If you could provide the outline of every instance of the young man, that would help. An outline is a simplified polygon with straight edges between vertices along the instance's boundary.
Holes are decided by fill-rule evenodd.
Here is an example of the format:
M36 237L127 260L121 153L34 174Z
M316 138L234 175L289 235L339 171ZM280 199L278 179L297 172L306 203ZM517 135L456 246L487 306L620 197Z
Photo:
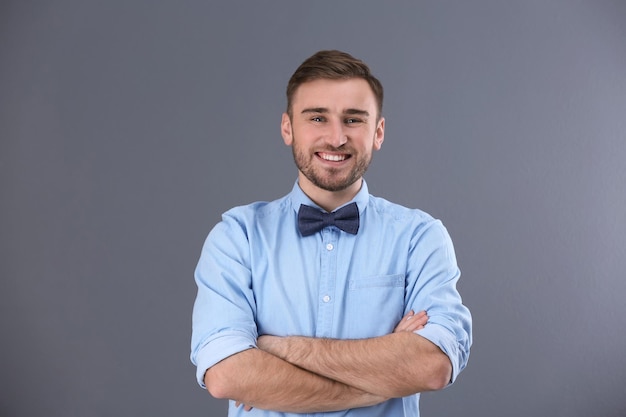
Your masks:
M409 209L370 195L363 177L374 152L383 146L385 121L382 115L383 88L363 62L341 51L320 51L303 62L292 76L287 87L287 112L282 116L281 131L285 144L292 147L299 178L288 195L271 203L259 202L229 210L207 237L195 274L198 291L193 313L192 360L197 366L197 379L214 397L230 399L229 416L253 415L276 416L315 413L326 416L418 416L419 392L441 389L454 381L467 362L471 342L471 317L455 287L460 274L449 235L441 222L418 210Z

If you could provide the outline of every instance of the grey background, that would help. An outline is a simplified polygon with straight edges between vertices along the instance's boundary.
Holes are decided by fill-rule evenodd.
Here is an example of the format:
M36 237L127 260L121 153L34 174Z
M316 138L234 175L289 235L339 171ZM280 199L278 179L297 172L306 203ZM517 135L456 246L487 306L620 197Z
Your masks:
M372 193L411 207L419 207L442 219L453 237L463 275L460 288L475 320L475 342L468 367L452 388L422 396L423 416L625 416L626 284L626 3L621 1L417 1L413 2L187 1L54 1L3 1L0 10L0 416L224 416L226 403L214 400L197 386L189 359L190 315L195 292L192 275L204 238L222 212L234 205L277 198L288 192L296 176L289 148L283 145L278 131L287 79L300 62L318 49L341 48L367 61L386 87L387 138L366 176Z

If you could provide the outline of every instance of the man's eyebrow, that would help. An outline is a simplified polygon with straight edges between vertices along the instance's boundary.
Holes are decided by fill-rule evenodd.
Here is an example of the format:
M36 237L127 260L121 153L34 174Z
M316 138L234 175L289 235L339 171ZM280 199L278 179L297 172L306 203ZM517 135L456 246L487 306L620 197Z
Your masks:
M348 115L356 115L369 116L369 112L365 110L353 108L350 108L343 111L343 114ZM328 113L329 111L327 108L319 107L315 108L306 108L301 111L302 114L313 113Z
M346 109L344 112L344 114L351 115L356 115L369 116L369 112L365 110L357 109Z
M312 113L328 113L328 109L327 108L323 108L319 107L317 108L306 108L301 111L301 114Z

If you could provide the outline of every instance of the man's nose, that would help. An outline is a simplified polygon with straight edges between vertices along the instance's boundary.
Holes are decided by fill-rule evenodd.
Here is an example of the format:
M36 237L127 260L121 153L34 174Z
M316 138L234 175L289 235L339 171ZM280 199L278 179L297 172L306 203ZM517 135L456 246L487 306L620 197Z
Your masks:
M336 148L340 147L347 142L347 135L345 131L345 127L343 125L340 121L330 123L327 139L327 143Z

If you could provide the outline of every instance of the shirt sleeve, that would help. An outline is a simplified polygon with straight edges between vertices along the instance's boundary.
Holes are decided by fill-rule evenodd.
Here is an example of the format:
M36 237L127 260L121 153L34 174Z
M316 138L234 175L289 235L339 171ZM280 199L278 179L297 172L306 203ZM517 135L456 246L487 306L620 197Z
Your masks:
M248 243L245 228L235 217L226 212L221 222L216 225L205 241L195 273L195 279L198 289L192 317L191 360L197 367L196 377L200 386L204 388L204 375L207 369L227 357L248 349L255 347L258 334L255 320L256 304L252 290Z
M457 285L460 275L452 242L446 229L439 220L431 220L417 229L413 237L409 262L406 298L406 305L415 311L426 310L429 317L427 325L416 333L426 338L439 347L450 359L453 368L450 383L454 382L461 371L466 367L472 342L472 319L468 308L462 303L462 299L457 289Z

